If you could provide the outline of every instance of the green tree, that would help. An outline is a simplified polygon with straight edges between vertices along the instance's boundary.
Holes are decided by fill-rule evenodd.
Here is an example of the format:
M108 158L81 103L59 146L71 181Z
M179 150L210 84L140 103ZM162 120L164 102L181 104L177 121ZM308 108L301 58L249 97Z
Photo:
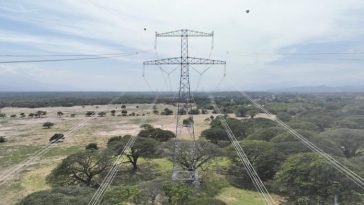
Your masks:
M38 117L43 117L47 115L47 112L45 111L40 110L38 111L37 111L35 115Z
M247 137L247 139L252 140L260 140L269 141L273 138L279 134L283 132L283 130L277 127L269 127L271 128L266 128L258 129L252 134Z
M139 194L140 190L135 186L115 186L117 187L112 187L106 192L104 198L103 196L102 204L119 205L125 205L130 203L131 202L137 204L138 202Z
M247 132L249 128L249 124L248 123L244 123L240 120L233 118L226 118L226 121L232 131L237 139L242 139L246 137L247 136ZM214 120L212 120L210 124L211 128L213 128L217 127L223 129L225 129L224 128L221 123L220 119L226 117L219 115L221 116L217 116Z
M60 119L64 114L63 112L59 111L58 110L57 115Z
M148 124L145 124L140 127L143 128L139 133L138 136L146 138L151 138L161 142L164 142L169 140L175 137L175 135L172 131L160 129L161 128L155 128L152 126Z
M293 154L301 152L305 152L310 151L304 144L290 133L286 132L287 133L282 133L272 138L271 142L273 142L277 144L278 145L282 145L282 152L288 154ZM304 137L326 152L337 156L343 156L343 154L337 148L333 141L328 139L328 138L321 137L316 133L311 131L299 130L295 130L299 133ZM292 146L290 147L287 146Z
M207 129L203 131L202 130L201 137L202 137L206 139L215 144L218 144L219 141L225 141L229 140L229 139L224 129L223 129L219 127L215 127Z
M279 169L280 166L284 159L284 155L281 154L279 150L275 149L274 143L263 141L245 140L240 143L249 160L257 172L260 177L263 181L271 180ZM230 155L230 157L233 162L230 169L235 176L240 176L244 180L249 180L249 176L245 173L247 173L240 159L236 153L232 146L228 147L229 153L235 153Z
M92 143L88 144L85 148L87 150L98 150L99 149L96 143Z
M192 115L196 115L200 114L200 113L199 109L192 109L187 113Z
M171 109L167 108L166 108L159 114L164 115L172 115L173 113L173 111Z
M0 143L5 143L7 141L5 136L0 136Z
M183 122L182 122L185 127L191 127L194 122L193 117L191 116L185 119L183 119Z
M201 109L201 114L208 114L208 110L206 109Z
M165 194L168 198L168 204L175 205L186 205L189 199L190 199L193 192L193 189L190 185L182 183L173 184L171 183L165 183L162 187L163 190Z
M93 150L86 150L70 155L61 162L51 173L47 178L47 182L55 186L64 186L79 185L91 187L98 187L103 178L103 174L108 171L112 164L111 157L107 154L99 151Z
M248 110L249 109L244 106L238 106L240 107L236 108L234 112L237 117L245 117L247 113Z
M173 143L175 142L170 142L165 145L167 147L166 154L171 157L170 159L176 161L182 169L187 170L191 169L192 167L196 169L202 167L211 160L219 156L224 156L224 153L222 149L216 145L209 142L205 140L197 140L195 143L195 151L191 153L192 145L192 141L179 141L179 150L178 155L174 159L174 148Z
M44 128L48 128L48 129L54 126L54 123L50 122L45 122L43 125Z
M85 117L90 117L95 115L96 114L95 111L87 111L85 115L87 116Z
M287 159L282 166L282 167L277 173L274 179L276 189L281 193L287 196L290 203L301 204L317 204L321 203L326 204L333 204L333 198L337 193L339 196L339 204L362 204L364 201L364 197L355 197L359 194L355 188L355 184L353 185L342 175L322 158L318 155L314 153L302 153L300 154L294 155ZM350 198L351 203L348 203L347 198Z
M138 168L138 159L141 157L146 158L150 158L154 157L157 153L158 149L157 150L158 141L154 140L154 139L142 137L138 137L136 141L134 143L132 147L124 153L128 160L127 162L131 164L133 168L132 167L132 171L136 172ZM114 137L109 140L107 146L115 155L120 155L124 149L124 148L127 144L129 140L132 136L128 135L123 136L125 137L119 137L121 136Z
M313 111L308 111L300 115L300 119L304 120L308 122L311 122L318 126L322 132L325 128L327 128L333 127L333 126L336 120L336 118L327 114L327 112L315 110Z
M126 110L122 110L121 113L122 111L122 116L127 116L128 111Z
M252 108L250 109L245 113L249 115L252 120L259 112L259 110L257 109Z
M327 137L335 143L336 143L338 147L344 155L347 158L351 158L361 154L359 151L364 145L364 130L351 129L345 128L340 128L342 129L338 129L325 132L325 133L322 134Z
M105 117L106 116L106 112L102 112L104 111L98 113L99 118L100 117Z
M111 111L110 110L111 116L115 116L116 110L112 110Z
M311 122L295 119L296 120L291 120L288 124L291 128L296 129L298 129L308 131L320 132L321 130L321 128L315 124Z

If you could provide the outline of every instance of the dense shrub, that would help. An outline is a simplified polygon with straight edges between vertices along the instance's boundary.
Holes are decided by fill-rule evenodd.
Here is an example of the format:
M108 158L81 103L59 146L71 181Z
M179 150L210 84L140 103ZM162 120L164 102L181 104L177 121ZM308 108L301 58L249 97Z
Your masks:
M59 133L55 134L49 139L49 142L54 143L56 143L63 142L64 138L64 135Z
M27 196L18 203L18 205L38 205L42 204L53 205L87 205L95 190L87 187L69 186L71 187L60 187L49 190L35 192Z
M164 115L172 115L173 113L173 111L171 109L167 108L166 108L159 114Z
M5 143L7 141L5 137L6 136L0 136L0 143Z
M85 148L87 150L98 150L99 149L96 143L92 143L88 144Z
M45 122L43 125L44 128L48 128L48 129L52 127L53 125L54 127L54 123L50 122Z

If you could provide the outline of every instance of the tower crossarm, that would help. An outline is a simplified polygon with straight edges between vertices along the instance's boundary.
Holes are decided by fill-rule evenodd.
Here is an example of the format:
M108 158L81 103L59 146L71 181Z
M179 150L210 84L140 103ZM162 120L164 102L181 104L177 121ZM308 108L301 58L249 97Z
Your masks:
M202 64L206 65L207 64L220 64L225 65L226 63L226 61L216 60L203 58L189 57L186 59L188 60L188 64L198 64L198 65Z
M160 33L156 33L156 37L180 37L184 36L193 37L213 37L213 32L209 33L197 31L184 29L180 29L182 30L177 30L168 32Z
M171 58L160 59L156 60L146 61L142 64L147 65L176 65L184 63L185 64L198 65L200 65L205 64L203 65L210 64L220 64L225 65L226 63L225 61L209 59L192 57L187 57L187 62L182 62L181 57L175 57Z
M172 58L159 59L157 60L145 61L144 60L143 65L176 65L181 64L182 60L181 62L181 57L174 57Z

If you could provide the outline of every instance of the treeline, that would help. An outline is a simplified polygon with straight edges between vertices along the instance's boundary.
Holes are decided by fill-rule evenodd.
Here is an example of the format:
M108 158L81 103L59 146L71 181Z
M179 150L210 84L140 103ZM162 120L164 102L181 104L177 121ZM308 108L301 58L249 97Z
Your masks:
M4 92L0 94L0 108L7 107L24 107L28 108L47 107L60 107L58 106L67 107L81 105L94 105L117 104L132 104L136 103L141 104L152 103L158 94L158 103L172 104L177 102L178 98L175 93L165 92L156 93L150 92L24 92L4 93ZM199 106L202 107L209 103L208 95L211 93L193 93L194 99ZM222 93L213 93L213 95L222 98L233 99L237 102L245 100L237 93L232 92Z

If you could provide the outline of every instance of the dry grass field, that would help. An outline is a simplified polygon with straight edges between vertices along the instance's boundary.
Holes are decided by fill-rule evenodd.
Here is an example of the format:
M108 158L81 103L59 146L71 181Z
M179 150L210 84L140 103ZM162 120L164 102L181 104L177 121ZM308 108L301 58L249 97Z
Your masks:
M14 204L27 195L33 192L49 188L44 178L60 163L62 159L71 154L83 149L88 143L97 143L99 147L104 147L109 137L130 134L134 135L138 133L141 123L147 123L159 128L175 131L175 122L176 120L174 115L158 115L152 114L152 104L127 104L128 113L135 112L138 116L121 116L121 111L120 106L110 105L88 106L60 107L30 108L5 108L1 111L8 116L15 114L18 116L14 118L8 117L0 120L0 136L6 136L7 142L0 145L0 174L28 157L36 151L49 144L49 138L56 133L65 133L76 126L72 134L68 135L63 143L59 143L51 150L42 157L26 168L19 174L15 176L5 184L0 186L0 204L9 205ZM204 120L212 115L210 114L194 116L196 137L200 136L201 132L209 127L209 121ZM40 118L33 118L27 117L29 113L33 113L39 110L47 111L47 116ZM106 117L85 117L86 111L106 112ZM175 111L177 109L170 105L157 104L158 110L162 110L167 107ZM41 126L46 122L52 122L56 125L48 129ZM219 195L220 198L234 201L231 197ZM61 117L57 117L58 110L65 114ZM116 110L116 116L112 116L110 110ZM19 114L24 112L27 116L22 119ZM81 127L76 127L85 121L86 123ZM253 192L254 197L259 198L258 194ZM188 139L188 136L182 135L183 138ZM266 117L260 113L259 117ZM146 116L141 116L144 112ZM75 113L75 117L70 116Z
M110 137L129 134L135 135L139 132L141 123L149 123L156 127L173 131L175 130L175 115L156 115L152 114L152 104L144 104L140 105L132 104L127 104L128 113L134 112L141 116L120 116L121 112L120 106L109 105L87 106L61 107L29 108L5 108L1 111L8 116L15 114L18 116L14 118L8 117L4 119L0 119L0 136L6 136L8 141L0 146L0 172L3 172L20 162L42 147L49 144L49 138L55 133L64 133L73 128L86 121L85 125L76 129L67 137L63 143L59 143L43 157L25 169L18 175L0 187L0 194L2 197L0 204L13 204L25 196L30 193L49 188L44 179L58 163L66 156L84 148L89 142L94 142L103 148ZM201 131L208 127L208 123L203 120L211 115L199 115L195 117L196 125L196 136L200 135ZM47 116L40 118L20 117L20 113L34 113L39 110L47 111ZM86 111L106 112L106 117L85 117ZM56 125L49 129L41 127L46 122L52 122ZM157 105L158 109L161 110L167 107L174 110L176 109L169 105ZM60 118L56 115L59 110L65 114ZM116 110L116 116L111 116L110 110ZM150 113L143 117L142 114L144 113ZM71 114L77 114L72 118Z

